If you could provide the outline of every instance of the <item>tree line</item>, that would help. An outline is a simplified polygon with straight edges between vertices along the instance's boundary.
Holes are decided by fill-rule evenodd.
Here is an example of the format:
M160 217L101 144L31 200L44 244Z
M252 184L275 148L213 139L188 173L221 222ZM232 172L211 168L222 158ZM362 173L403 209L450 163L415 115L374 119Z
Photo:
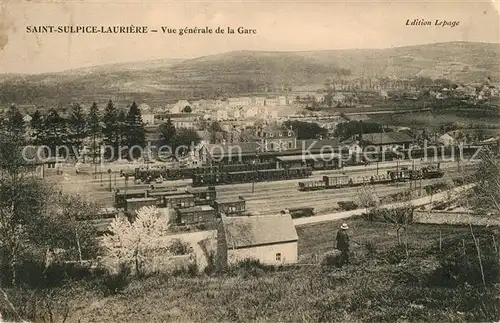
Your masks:
M87 114L79 104L74 104L68 116L63 116L54 108L49 109L45 115L37 109L31 116L30 122L25 122L24 117L15 106L11 106L1 121L2 127L6 133L25 138L25 142L32 145L49 147L51 156L71 157L81 152L86 143L90 142L90 147L94 162L96 156L100 154L100 146L105 145L112 148L114 152L118 152L120 147L145 146L145 128L141 117L141 113L135 101L130 106L127 112L116 108L113 102L109 100L102 114L94 101ZM123 157L116 153L114 155L109 149L103 153L107 158L112 157L119 158ZM58 147L68 147L69 149L60 149L56 151ZM129 153L124 149L121 154ZM135 154L139 152L130 152Z

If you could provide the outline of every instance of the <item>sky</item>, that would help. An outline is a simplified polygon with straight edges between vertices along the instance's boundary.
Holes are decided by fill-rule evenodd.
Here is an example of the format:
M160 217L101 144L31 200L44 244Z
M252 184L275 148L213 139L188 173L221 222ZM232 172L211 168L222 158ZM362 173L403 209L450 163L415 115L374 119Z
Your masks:
M235 50L289 51L370 48L383 48L451 41L468 41L500 43L499 1L493 1L393 1L362 0L352 1L209 1L120 1L116 0L72 1L43 0L19 1L14 2L4 1L0 8L0 73L44 73L98 65L157 59L179 58L186 59ZM42 25L147 26L151 29L160 29L162 25L178 29L188 27L224 27L256 29L257 34L247 35L180 35L159 33L137 34L38 34L26 32L26 27ZM458 27L418 26L405 26L408 19L460 21Z

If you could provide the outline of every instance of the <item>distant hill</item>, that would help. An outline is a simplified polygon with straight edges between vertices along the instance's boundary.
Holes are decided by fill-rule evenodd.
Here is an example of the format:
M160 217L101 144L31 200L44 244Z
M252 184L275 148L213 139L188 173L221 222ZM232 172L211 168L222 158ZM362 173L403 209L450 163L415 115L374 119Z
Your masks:
M1 103L6 104L11 102L31 104L66 104L73 101L86 102L96 100L101 102L110 98L120 102L135 100L151 103L164 103L182 98L211 97L221 95L234 95L238 93L261 92L277 86L286 86L293 87L311 84L322 84L326 78L345 79L362 76L378 78L387 77L408 78L423 76L434 78L446 78L459 82L479 82L490 76L494 79L500 75L500 44L494 44L463 42L451 42L383 49L337 50L298 52L236 51L186 60L163 60L109 65L36 75L24 75L8 74L0 75Z

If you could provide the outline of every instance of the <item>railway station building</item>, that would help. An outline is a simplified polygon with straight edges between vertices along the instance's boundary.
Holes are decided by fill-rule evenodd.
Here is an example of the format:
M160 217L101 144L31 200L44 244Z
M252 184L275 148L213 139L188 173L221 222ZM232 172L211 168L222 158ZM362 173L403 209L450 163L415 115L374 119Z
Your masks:
M342 148L338 140L332 139L314 140L316 139L304 140L298 140L294 138L292 148L288 149L285 145L281 149L266 149L266 145L261 142L244 142L232 144L208 144L203 146L200 150L200 160L206 165L252 164L257 163L276 163L278 168L299 167L316 163L318 167L324 167L340 163L339 157L341 153L347 153ZM267 148L271 146L267 144Z

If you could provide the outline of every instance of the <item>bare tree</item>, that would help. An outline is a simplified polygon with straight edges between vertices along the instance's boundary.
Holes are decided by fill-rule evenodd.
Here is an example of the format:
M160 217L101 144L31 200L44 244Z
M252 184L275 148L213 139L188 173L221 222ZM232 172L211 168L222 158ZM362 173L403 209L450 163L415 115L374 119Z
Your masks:
M472 179L476 184L472 190L465 195L466 199L467 205L473 209L479 216L486 216L490 218L494 216L498 217L500 213L500 160L490 149L483 149L480 155L481 160L477 169ZM470 230L476 249L477 255L482 277L483 286L486 286L485 275L481 255L481 250L479 242L479 238L475 235L472 224L469 224ZM497 256L500 262L500 255L497 250ZM495 245L494 236L493 234L493 242Z
M395 207L389 209L385 209L381 210L384 219L393 226L396 232L398 245L402 245L401 235L401 231L407 233L409 224L412 222L413 206L408 199ZM405 246L407 251L407 243L408 237L406 236Z
M370 208L375 208L381 205L381 200L377 193L372 185L365 185L363 186L357 190L356 199L358 203L358 205L362 206L365 208L365 212L368 213Z
M94 225L88 220L95 220L99 212L99 208L97 204L80 195L63 194L56 197L46 220L46 224L51 227L59 227L58 231L51 235L52 244L70 251L75 251L81 264L84 258L94 256L97 250L96 231Z
M500 161L499 157L494 155L492 151L488 149L483 149L480 155L480 162L477 170L473 176L472 180L476 182L476 185L469 196L469 200L472 208L479 214L486 215L500 214Z

